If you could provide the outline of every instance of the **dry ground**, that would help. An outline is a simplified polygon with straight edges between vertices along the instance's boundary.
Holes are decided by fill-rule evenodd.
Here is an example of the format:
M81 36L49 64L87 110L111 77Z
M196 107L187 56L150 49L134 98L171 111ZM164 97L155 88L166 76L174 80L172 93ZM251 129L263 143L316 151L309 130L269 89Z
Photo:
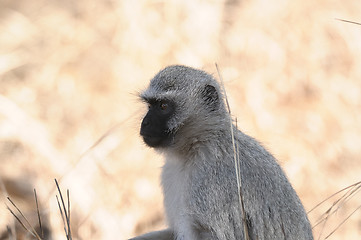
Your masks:
M13 219L4 205L8 194L36 224L32 188L37 189L44 221L50 223L53 239L65 239L62 223L55 198L54 178L60 179L62 189L70 189L73 239L123 239L164 225L161 193L158 181L162 159L144 145L138 135L139 122L145 109L138 101L136 95L157 71L168 64L183 64L200 68L215 74L215 61L220 66L234 116L242 130L258 139L277 156L307 209L311 208L329 195L346 186L361 180L361 26L335 20L339 18L361 22L361 6L359 0L277 1L256 0L234 1L176 1L54 0L0 0L0 178L1 193L0 216L1 231L6 231L6 225L13 227ZM361 212L359 209L330 239L361 239ZM326 225L320 239L324 239L331 230L361 204L359 193L336 213ZM309 216L313 223L333 203L332 199L322 208L317 209ZM316 240L322 229L315 228ZM103 140L91 147L105 133Z

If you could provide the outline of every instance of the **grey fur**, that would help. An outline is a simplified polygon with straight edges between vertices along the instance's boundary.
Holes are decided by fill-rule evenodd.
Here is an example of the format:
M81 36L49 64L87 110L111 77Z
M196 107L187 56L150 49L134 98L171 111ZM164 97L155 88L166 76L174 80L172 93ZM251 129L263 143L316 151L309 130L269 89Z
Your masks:
M134 240L147 239L165 239L188 240L202 239L217 240L228 240L245 239L244 235L241 208L239 203L230 125L230 117L226 109L223 99L223 95L219 85L213 77L202 71L183 66L171 66L162 70L152 79L148 88L141 94L141 98L145 100L152 98L173 100L177 105L175 114L168 122L169 131L173 132L174 136L170 145L156 149L165 155L165 163L162 173L162 184L164 196L164 202L169 229L151 233L134 238ZM311 227L304 209L298 197L281 168L273 156L254 139L238 130L233 125L235 141L238 148L238 155L240 159L240 173L242 181L242 189L246 220L249 236L253 240L262 240L281 239L294 240L313 239ZM204 88L208 85L213 86L218 94L218 98L204 98Z

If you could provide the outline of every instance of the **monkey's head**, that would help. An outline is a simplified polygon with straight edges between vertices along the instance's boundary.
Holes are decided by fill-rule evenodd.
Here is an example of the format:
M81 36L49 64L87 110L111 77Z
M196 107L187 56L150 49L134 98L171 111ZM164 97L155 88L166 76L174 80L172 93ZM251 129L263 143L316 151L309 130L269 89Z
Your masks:
M200 141L204 141L205 136L217 130L217 123L222 124L226 120L228 115L225 108L221 91L218 83L212 76L202 71L187 67L175 65L167 67L159 72L151 81L149 86L145 91L140 94L141 99L148 104L149 109L142 122L140 132L146 144L151 147L158 148L170 147L182 144L192 144Z

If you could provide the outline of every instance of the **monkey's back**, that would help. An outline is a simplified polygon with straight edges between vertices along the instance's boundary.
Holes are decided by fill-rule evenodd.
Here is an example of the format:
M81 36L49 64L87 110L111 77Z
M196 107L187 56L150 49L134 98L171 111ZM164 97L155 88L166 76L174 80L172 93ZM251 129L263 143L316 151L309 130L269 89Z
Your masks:
M244 201L245 209L250 226L250 233L251 239L313 239L311 227L307 215L299 198L287 178L285 174L273 156L255 140L242 132L237 131L237 139L239 152L241 179L242 177L242 190Z

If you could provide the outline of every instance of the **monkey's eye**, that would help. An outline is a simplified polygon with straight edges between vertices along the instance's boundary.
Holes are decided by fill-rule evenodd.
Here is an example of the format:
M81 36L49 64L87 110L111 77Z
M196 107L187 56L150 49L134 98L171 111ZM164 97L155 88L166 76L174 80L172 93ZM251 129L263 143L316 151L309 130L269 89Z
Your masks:
M168 109L168 104L164 102L161 102L160 105L160 109L164 111Z

